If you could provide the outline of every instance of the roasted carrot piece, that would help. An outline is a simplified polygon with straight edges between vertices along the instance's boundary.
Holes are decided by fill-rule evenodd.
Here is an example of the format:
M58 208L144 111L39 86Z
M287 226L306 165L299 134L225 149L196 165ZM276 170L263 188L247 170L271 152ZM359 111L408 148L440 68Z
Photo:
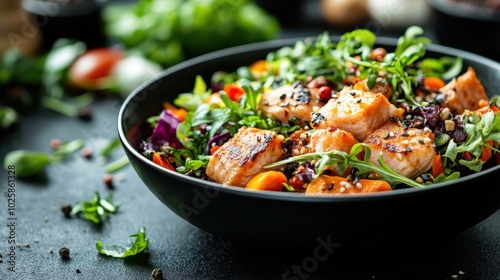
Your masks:
M187 113L186 109L177 107L168 102L165 102L164 104L164 108L168 110L178 118L180 119L178 120L184 121Z
M267 64L266 60L258 60L250 65L250 69L251 73L257 76L258 76L267 71Z
M493 152L491 148L489 147L492 147L494 142L493 140L488 140L485 142L486 144L483 148L483 150L481 156L481 161L485 162L489 160L493 155Z
M265 171L259 173L253 177L247 182L246 187L248 189L259 190L278 191L282 191L283 185L285 183L288 181L284 173L277 171Z
M440 174L444 173L444 169L441 155L439 154L435 156L432 163L432 174L434 178L438 177Z
M212 146L210 149L210 154L212 155L221 147L219 146L215 145L217 146Z
M162 157L160 154L155 152L152 157L153 162L165 168L170 170L175 171L175 170L168 160Z
M346 178L338 176L322 175L310 181L305 194L308 195L341 195L345 194L368 193L393 190L387 181L379 180L361 179L355 185L353 182L349 182Z
M429 91L433 92L436 91L446 85L446 84L441 78L437 77L425 77L423 83L425 87L429 89Z

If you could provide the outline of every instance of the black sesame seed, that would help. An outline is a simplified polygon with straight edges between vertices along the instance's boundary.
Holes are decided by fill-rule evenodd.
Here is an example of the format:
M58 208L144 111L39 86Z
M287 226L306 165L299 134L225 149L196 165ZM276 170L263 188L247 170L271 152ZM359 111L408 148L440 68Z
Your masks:
M327 188L328 190L332 190L334 186L333 182L332 184L329 184Z
M406 147L406 151L408 152L412 152L412 149L410 147Z
M409 137L409 134L405 132L401 135L404 137Z
M297 88L300 84L301 86L301 81L297 80L298 81L295 81L292 85L293 88Z

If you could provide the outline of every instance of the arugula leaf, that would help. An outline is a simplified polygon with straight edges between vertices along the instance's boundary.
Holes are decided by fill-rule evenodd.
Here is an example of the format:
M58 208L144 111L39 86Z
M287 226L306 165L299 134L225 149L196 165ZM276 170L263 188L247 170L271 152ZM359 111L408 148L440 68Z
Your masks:
M96 248L100 254L116 258L124 258L135 255L143 251L147 248L149 244L149 240L146 236L146 227L141 227L138 233L128 236L135 239L130 247L124 247L116 245L102 245L101 241L96 241Z
M70 215L79 215L83 212L84 218L96 224L102 223L102 219L110 215L110 214L114 214L118 211L119 207L113 204L113 200L111 194L106 198L102 198L97 190L89 201L84 201L77 204L71 209Z
M424 31L421 27L417 26L409 26L406 30L403 36L399 37L397 42L397 46L395 52L395 56L399 58L402 57L409 56L410 53L414 52L413 48L421 48L420 46L431 43L429 39L424 37L419 37L419 35L423 35Z
M197 109L203 102L212 92L212 89L207 89L207 86L201 75L196 75L194 87L192 92L188 93L183 93L179 94L177 98L173 102L176 106L184 108L189 111L193 111Z
M313 160L317 160L315 164L315 178L321 175L328 167L335 167L340 175L349 167L356 168L359 176L373 172L375 172L380 175L381 179L386 181L393 186L400 184L404 184L412 187L421 188L424 186L415 181L401 175L390 168L383 160L381 155L378 160L379 165L376 165L368 161L371 151L367 145L361 143L357 143L352 148L350 154L338 150L334 150L327 152L319 152L306 154L293 157L274 163L264 166L265 169L279 166L293 162L304 162ZM357 155L363 151L365 151L365 155L363 160L358 160Z

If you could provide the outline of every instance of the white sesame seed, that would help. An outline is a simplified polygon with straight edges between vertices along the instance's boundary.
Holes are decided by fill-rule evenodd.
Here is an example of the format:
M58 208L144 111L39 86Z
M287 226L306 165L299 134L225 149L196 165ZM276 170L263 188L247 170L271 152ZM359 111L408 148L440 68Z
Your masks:
M282 141L286 138L282 135L278 135L277 138L281 141Z
M307 138L307 134L305 133L301 133L300 136L301 139L306 139Z
M398 160L401 160L399 161L403 160L403 155L401 153L397 153L396 155Z
M432 130L430 128L426 127L425 126L423 130L425 131L423 132L432 132Z
M412 138L410 141L411 144L417 144L418 143L418 139L416 138Z
M340 184L341 187L345 187L348 183L345 181L341 181Z
M358 189L362 189L363 186L362 185L359 181L357 184L356 182L356 186Z
M299 155L300 154L298 149L293 149L293 154L295 155Z
M425 137L423 140L425 144L428 144L432 142L432 141L429 137Z
M300 149L300 153L301 155L306 153L307 151L305 147L303 147Z
M395 134L392 132L390 132L389 135L390 137L394 137Z
M409 136L415 136L417 132L414 130L408 130L407 132Z
M346 188L344 187L342 187L338 190L341 192L345 192L346 190Z
M403 140L402 143L404 145L408 145L409 143L409 141L407 140Z
M418 177L414 180L418 183L424 183L424 182L423 178L419 176L420 177Z

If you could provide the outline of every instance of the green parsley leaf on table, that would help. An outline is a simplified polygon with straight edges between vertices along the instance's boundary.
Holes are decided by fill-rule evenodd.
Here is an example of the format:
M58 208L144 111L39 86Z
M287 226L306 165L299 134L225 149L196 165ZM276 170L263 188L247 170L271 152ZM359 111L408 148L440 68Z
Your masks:
M84 201L77 204L72 208L71 215L78 215L83 212L84 218L96 224L99 224L103 218L115 213L116 213L120 207L113 204L112 196L110 195L106 198L101 198L99 192L96 191L93 196L89 201Z
M142 226L138 233L130 235L129 237L134 238L133 244L129 247L125 247L114 245L103 245L100 240L96 242L96 247L100 254L112 257L119 258L123 258L135 255L143 251L148 247L149 241L146 237L146 228Z

